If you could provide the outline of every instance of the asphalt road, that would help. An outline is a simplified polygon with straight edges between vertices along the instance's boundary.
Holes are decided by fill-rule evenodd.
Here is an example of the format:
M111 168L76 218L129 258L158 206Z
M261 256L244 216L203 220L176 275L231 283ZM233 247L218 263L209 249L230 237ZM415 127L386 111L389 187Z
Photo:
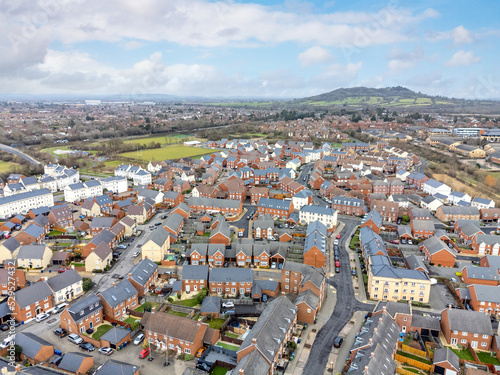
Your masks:
M3 144L0 144L0 149L7 152L18 156L28 161L29 163L37 165L41 163L32 157L24 153L19 150Z
M335 337L339 334L342 329L350 320L355 311L371 311L374 305L361 303L355 298L350 269L349 255L346 250L346 246L350 240L350 234L355 227L359 224L359 220L346 220L339 246L339 253L341 265L341 269L340 273L336 273L334 278L328 278L327 283L335 287L337 294L337 300L335 308L329 319L319 331L313 344L303 374L323 374L327 364L328 357L332 348Z

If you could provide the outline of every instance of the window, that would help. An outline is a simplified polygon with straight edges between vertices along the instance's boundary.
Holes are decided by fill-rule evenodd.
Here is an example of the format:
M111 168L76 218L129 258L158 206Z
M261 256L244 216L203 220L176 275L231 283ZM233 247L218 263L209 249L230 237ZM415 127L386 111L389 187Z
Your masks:
M478 334L476 333L474 333L474 337L478 337Z
M461 344L466 344L467 342L467 340L466 339L462 339L461 342Z
M462 333L463 336L467 336L468 333L464 331Z
M483 334L483 336L482 336L485 340L486 338L487 340L488 336L487 334Z
M487 343L486 342L482 342L481 345L481 346L486 347L487 345Z
M100 321L100 319L98 316L95 320L96 323Z
M27 318L31 317L31 312L27 312L26 315Z
M459 331L455 330L452 332L456 335L459 333L457 332Z
M186 354L190 354L191 353L190 349L186 348L185 347L184 351Z

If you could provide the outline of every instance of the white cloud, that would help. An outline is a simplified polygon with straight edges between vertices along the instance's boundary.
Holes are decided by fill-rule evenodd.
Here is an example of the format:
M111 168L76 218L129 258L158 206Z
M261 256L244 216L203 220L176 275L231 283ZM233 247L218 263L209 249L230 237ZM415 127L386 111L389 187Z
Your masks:
M125 42L124 48L128 50L136 49L141 47L145 44L137 41L130 41L126 43Z
M453 29L442 32L432 32L427 35L428 39L435 41L442 40L451 40L454 45L460 45L474 42L476 40L476 36L470 31L465 28L465 27L461 25Z
M358 74L362 67L362 62L358 62L356 63L349 63L346 65L335 63L329 66L321 73L316 76L311 80L311 84L319 88L322 88L326 90L332 90L339 87L347 86L351 86L353 82L355 82Z
M318 64L327 63L331 61L332 57L329 52L325 49L319 46L315 46L308 49L302 53L298 57L299 61L302 66L309 66L314 64Z
M474 56L474 53L470 51L468 53L462 50L457 52L451 57L451 59L445 62L444 65L449 67L460 66L466 66L480 62L481 58L479 57Z
M408 52L400 48L393 48L391 52L387 56L391 59L388 64L389 72L386 74L393 75L398 73L402 70L410 68L414 66L418 62L426 58L425 52L423 50L421 46L417 46L413 51Z

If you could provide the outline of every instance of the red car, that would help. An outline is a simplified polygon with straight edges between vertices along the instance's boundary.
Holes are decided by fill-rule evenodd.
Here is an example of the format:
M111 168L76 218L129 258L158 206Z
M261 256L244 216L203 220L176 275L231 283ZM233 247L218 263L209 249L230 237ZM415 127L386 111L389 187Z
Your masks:
M150 348L145 348L147 349L144 349L140 352L139 357L141 359L142 359L146 358L149 354L151 350Z
M10 234L6 234L4 237L6 239L8 239L12 236Z
M335 237L338 239L342 238L341 237L341 234L340 233Z
M338 261L335 262L335 267L340 267L340 262Z
M399 244L399 240L391 240L390 243L393 244Z
M69 269L62 267L58 269L58 273L63 273L67 271Z

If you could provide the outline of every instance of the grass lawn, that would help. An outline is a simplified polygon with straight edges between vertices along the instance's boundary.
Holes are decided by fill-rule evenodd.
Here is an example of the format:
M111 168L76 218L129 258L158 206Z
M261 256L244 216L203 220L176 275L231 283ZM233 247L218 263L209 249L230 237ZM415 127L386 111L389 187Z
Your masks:
M221 367L217 366L218 367L215 367L211 373L211 375L225 375L228 371L228 369L226 368Z
M138 319L131 317L128 318L123 321L130 324L131 324L135 323Z
M225 335L232 338L239 338L239 335L232 332L227 331L226 330Z
M98 340L106 333L113 328L111 325L100 325L94 333L93 332L92 338Z
M181 317L185 317L189 314L187 313L174 311L172 310L167 310L166 312L169 314L179 316Z
M172 146L168 146L163 148L128 152L120 154L120 156L138 160L143 161L159 161L169 159L177 159L187 157L201 156L210 154L214 151L208 149L178 145L174 145Z
M403 367L403 369L416 374L422 374L422 372L421 372L417 369L413 367Z
M194 140L194 137L182 134L180 135L170 135L158 136L148 137L136 138L124 140L124 143L129 144L133 143L134 144L138 144L147 145L152 142L159 143L163 145L167 144L171 144L188 141L190 140Z
M4 173L13 170L16 166L20 166L16 163L1 161L0 161L0 173Z
M497 365L500 365L500 361L495 357L497 356L491 356L489 352L478 352L480 351L476 352L476 353L478 357L482 363Z
M152 310L156 305L156 307L155 311L156 310L160 307L161 304L156 302L151 302L151 304ZM144 304L140 305L142 306L137 307L134 311L140 312L144 312Z
M220 329L225 320L223 319L215 319L211 320L207 320L207 322L211 328L216 329Z
M459 358L466 360L474 361L474 358L468 349L459 350L457 349L451 348L452 351L459 356Z
M230 350L237 351L239 347L237 346L232 345L221 342L218 342L216 345L224 348Z
M191 298L193 299L186 299L173 302L175 304L189 307L193 307L197 305L198 303L196 298Z
M400 350L398 350L397 353L398 354L402 356L416 360L427 364L432 365L432 362L426 359L410 353L404 352ZM469 354L470 356L470 353Z
M50 232L49 231L48 236L58 236L63 234L62 232L57 230L54 230Z

